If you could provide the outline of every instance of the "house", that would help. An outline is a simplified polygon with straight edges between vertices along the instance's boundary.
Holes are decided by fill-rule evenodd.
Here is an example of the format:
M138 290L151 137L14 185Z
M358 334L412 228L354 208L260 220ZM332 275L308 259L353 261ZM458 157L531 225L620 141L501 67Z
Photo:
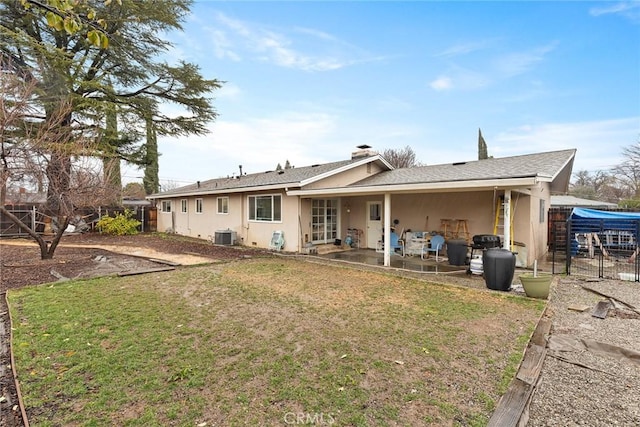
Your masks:
M594 209L614 209L618 208L618 204L613 203L595 200L580 198L574 196L568 195L551 195L551 208L567 208L582 207Z
M409 168L395 169L381 156L366 146L360 146L348 160L209 180L149 196L158 205L158 230L168 230L182 235L211 239L218 230L231 230L241 245L268 248L275 230L284 233L284 251L303 252L309 245L330 244L355 232L360 247L375 249L390 232L392 225L405 230L442 232L448 238L454 235L470 240L470 236L485 234L502 235L502 245L509 249L513 241L527 248L525 263L531 266L534 259L545 255L547 246L547 215L551 194L565 194L568 189L576 150L572 149L515 156ZM390 264L389 252L385 251L385 266Z

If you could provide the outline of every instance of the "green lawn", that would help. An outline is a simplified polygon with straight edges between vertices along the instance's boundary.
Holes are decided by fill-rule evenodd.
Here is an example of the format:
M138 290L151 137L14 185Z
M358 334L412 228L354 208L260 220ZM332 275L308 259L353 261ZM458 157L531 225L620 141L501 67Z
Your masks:
M515 297L503 293L444 286L389 275L287 259L255 259L214 266L185 268L170 272L49 284L9 292L17 370L29 418L32 426L88 425L201 426L332 424L336 426L401 425L484 425L515 372L530 335L544 307L544 301Z

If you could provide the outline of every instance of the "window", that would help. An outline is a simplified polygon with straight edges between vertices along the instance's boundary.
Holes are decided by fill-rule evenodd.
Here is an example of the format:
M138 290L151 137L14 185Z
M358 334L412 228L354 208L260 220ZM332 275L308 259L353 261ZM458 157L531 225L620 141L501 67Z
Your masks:
M171 211L171 201L169 200L163 200L162 203L161 207L161 211L165 213L170 213Z
M217 213L220 214L228 214L229 197L218 197L217 200Z
M187 200L185 199L181 199L181 212L183 213L187 213L187 205L188 207Z
M541 198L540 203L539 222L542 223L546 222L545 221L546 214L545 207L545 200Z
M203 211L203 199L201 198L197 198L195 201L195 209L196 213L202 213Z
M268 195L266 196L249 196L249 220L270 222L281 221L281 195Z

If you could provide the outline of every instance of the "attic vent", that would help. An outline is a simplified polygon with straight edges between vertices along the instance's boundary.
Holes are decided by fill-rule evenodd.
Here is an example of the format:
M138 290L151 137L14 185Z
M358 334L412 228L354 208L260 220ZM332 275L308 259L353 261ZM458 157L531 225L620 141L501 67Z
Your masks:
M457 162L452 164L454 166L463 165L467 163L465 162Z
M284 174L284 170L280 170L279 169L278 174Z
M316 167L320 166L320 164L314 164L310 167Z

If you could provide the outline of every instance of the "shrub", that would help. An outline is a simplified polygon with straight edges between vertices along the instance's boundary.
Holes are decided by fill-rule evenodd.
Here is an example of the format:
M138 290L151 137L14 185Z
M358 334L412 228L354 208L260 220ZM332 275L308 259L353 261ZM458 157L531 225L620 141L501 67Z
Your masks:
M106 215L101 217L97 223L98 230L103 233L113 235L131 235L138 234L138 230L137 227L141 225L141 222L133 218L133 212L127 209L122 213L118 213L113 217Z

